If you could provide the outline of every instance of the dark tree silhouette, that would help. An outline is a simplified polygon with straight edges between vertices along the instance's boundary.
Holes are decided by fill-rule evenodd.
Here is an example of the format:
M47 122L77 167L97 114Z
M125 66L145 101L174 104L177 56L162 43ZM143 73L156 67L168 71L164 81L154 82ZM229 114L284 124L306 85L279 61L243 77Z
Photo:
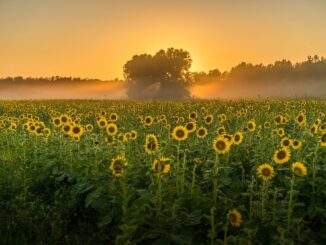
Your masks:
M127 94L129 98L140 99L149 99L153 98L166 99L181 99L190 98L190 93L188 89L191 81L189 69L190 69L192 61L189 53L181 49L168 48L170 49L158 51L154 56L146 54L136 55L124 65L124 77L128 84L127 89Z

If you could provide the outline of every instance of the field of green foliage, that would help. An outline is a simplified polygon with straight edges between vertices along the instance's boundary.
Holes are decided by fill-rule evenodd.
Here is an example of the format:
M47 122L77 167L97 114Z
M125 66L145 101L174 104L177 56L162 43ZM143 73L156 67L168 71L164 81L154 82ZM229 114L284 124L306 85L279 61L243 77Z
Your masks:
M326 244L326 100L302 100L258 100L161 102L127 101L0 101L0 244Z

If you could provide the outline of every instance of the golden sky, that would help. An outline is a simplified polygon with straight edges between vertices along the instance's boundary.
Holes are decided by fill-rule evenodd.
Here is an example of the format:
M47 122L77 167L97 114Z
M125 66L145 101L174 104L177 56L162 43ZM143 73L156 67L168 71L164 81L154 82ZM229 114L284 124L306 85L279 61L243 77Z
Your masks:
M326 56L326 1L322 0L228 0L223 1L215 0L167 0L161 1L145 0L0 0L0 77L13 76L49 76L56 75L108 79L117 77L122 78L122 67L134 54L149 53L153 54L161 48L165 49L169 47L182 48L189 51L194 61L192 71L206 71L216 68L224 71L243 61L266 64L284 58L294 61L302 61L309 55Z

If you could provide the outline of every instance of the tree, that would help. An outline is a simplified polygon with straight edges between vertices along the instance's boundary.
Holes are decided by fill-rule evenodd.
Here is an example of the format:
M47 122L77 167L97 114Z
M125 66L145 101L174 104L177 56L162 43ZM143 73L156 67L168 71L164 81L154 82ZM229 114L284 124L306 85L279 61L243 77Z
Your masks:
M189 53L181 49L168 48L170 49L158 51L154 56L147 54L136 55L124 65L124 76L127 83L127 94L129 98L141 98L148 99L152 98L171 99L181 99L190 98L189 86L191 81L189 69L190 69L192 61Z

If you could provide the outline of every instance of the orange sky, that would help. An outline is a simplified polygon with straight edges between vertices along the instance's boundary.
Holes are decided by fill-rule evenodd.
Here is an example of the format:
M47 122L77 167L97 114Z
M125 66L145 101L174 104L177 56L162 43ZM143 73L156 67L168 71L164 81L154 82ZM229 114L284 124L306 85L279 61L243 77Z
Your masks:
M199 1L195 0L167 0L163 1L127 0L116 1L112 0L58 0L54 1L34 0L0 0L0 77L13 76L49 76L56 75L108 79L117 77L122 79L122 67L134 54L147 53L154 53L161 48L165 49L169 47L182 48L189 51L194 61L192 70L207 70L218 68L223 71L228 69L242 61L265 64L284 58L294 61L302 61L309 55L326 56L326 34L324 26L326 22L326 1L320 0L277 0L273 1L233 0L228 1L208 0Z

